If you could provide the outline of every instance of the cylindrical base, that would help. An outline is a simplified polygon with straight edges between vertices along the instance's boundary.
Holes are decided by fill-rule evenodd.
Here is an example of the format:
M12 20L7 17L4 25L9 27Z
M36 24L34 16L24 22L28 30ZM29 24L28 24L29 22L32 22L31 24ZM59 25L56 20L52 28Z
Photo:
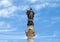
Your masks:
M28 25L28 29L32 29L33 31L33 25L29 26Z
M28 42L33 42L33 38L29 39L28 38Z

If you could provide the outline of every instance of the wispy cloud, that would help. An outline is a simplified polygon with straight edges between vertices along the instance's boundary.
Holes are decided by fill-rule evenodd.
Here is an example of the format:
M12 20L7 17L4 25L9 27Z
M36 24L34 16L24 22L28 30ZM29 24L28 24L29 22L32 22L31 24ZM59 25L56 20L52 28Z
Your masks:
M40 42L54 42L52 41L56 42L58 41L59 42L60 40L60 36L58 35L60 35L59 31L58 33L55 32L51 35L43 35L43 36L39 34L37 34L37 36L35 40L38 40Z
M5 40L3 39L11 40L15 39L13 40L17 39L15 40L23 39L21 40L26 39L27 39L27 38L24 32L4 32L6 33L1 33L0 35L0 39Z
M43 35L43 36L39 34L38 33L36 39L40 39L38 38L42 39L40 38L46 39L44 38L49 39L54 39L52 38L57 39L55 38L60 37L59 34L60 36L60 32L55 32L51 35Z
M16 28L12 28L12 26L10 24L3 22L0 21L0 32L7 32L12 31L16 31Z
M52 17L51 20L56 20L56 21L60 20L60 17Z
M6 40L13 39L11 40L15 39L17 40L20 39L26 39L26 36L20 35L0 35L0 39L8 39Z
M12 13L17 10L17 7L13 6L9 7L10 8L0 10L0 17L7 17L8 18L13 15Z
M16 31L16 29L3 29L1 31L0 29L1 34L3 32L9 32Z
M23 11L27 10L29 7L29 5L20 5L18 8L18 10Z
M58 0L25 0L27 1L32 5L28 6L30 7L33 7L34 9L39 10L43 8L50 7L59 7L60 5L60 3L56 3L60 1ZM37 4L32 4L30 3L35 3Z
M53 7L51 8L55 7L59 7L60 5L59 3L53 3L45 2L43 3L32 5L33 6L35 10L40 10L47 7Z
M2 21L0 21L0 29L3 28L1 29L6 28L10 28L11 27L10 24L8 24Z
M39 4L31 5L36 9L34 10L39 10L46 7L48 4L49 3L41 3L43 4Z

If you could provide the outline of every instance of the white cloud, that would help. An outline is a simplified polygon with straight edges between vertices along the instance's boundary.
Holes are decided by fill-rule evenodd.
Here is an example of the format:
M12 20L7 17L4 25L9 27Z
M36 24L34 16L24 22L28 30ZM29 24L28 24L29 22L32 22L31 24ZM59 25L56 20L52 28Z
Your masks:
M8 18L14 14L11 14L17 10L17 7L16 6L13 6L9 7L10 8L0 10L0 16L3 17L7 17Z
M1 9L0 10L0 17L4 17L9 18L11 16L13 16L13 11L14 13L17 9L17 7L12 4L11 0L1 0L0 3L0 7L4 6L3 7L5 8Z
M39 10L43 8L50 7L59 7L60 5L60 4L55 2L55 4L53 0L53 3L42 0L42 2L39 0L36 2L38 4L33 4L30 6L37 10ZM39 3L40 2L42 3Z
M5 9L1 10L0 11L0 16L7 17L8 15L8 11Z
M38 4L32 5L34 9L35 8L37 10L39 10L46 7L48 5L47 1L46 3Z
M7 7L12 5L10 1L11 0L1 0L0 2L0 6Z
M60 5L60 3L48 3L48 7L59 7Z
M33 9L34 8L37 10L39 10L46 7L56 7L60 6L60 4L56 3L52 3L44 2L45 3L37 4L33 5Z
M18 9L16 6L12 6L7 9L9 13L12 13Z

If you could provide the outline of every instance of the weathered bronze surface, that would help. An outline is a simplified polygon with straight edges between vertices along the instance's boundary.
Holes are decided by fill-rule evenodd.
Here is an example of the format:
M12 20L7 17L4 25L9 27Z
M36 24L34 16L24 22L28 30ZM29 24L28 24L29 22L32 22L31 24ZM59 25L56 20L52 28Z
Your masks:
M28 21L28 25L27 23L28 26L33 25L34 25L33 21Z
M28 20L28 25L27 23L28 27L30 25L34 25L33 21L34 17L34 13L31 7L29 11L28 9L26 13L27 14Z

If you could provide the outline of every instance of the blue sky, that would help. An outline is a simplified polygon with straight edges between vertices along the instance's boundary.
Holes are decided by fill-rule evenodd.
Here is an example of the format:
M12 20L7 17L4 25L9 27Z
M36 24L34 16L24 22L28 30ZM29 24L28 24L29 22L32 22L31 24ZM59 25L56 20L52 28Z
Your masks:
M25 34L25 30L27 30L27 20L26 11L31 7L32 7L35 13L34 22L34 29L36 33L36 35L34 41L35 42L60 42L60 0L0 0L0 42L27 42L26 35Z

